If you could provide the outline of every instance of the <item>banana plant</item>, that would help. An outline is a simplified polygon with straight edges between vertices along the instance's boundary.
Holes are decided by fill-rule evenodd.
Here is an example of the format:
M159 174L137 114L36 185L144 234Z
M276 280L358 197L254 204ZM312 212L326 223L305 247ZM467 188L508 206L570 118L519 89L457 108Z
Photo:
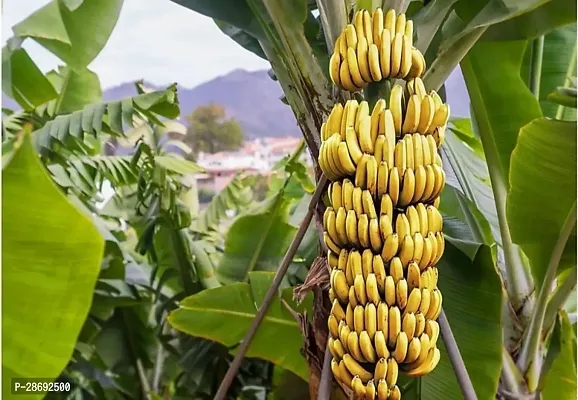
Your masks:
M185 7L213 18L220 29L243 47L268 61L284 92L284 98L293 111L314 161L319 157L324 125L334 104L354 97L332 83L330 56L340 51L337 41L358 10L393 9L412 20L415 48L424 55L427 68L423 81L427 90L437 90L444 98L444 81L457 66L461 68L469 96L471 119L451 119L441 152L448 183L441 196L446 251L439 263L439 286L444 295L443 307L448 325L442 325L441 358L435 371L421 379L400 379L403 398L524 398L540 392L543 398L574 398L576 363L563 356L563 349L575 347L576 335L564 306L575 289L576 153L576 126L572 83L575 79L575 20L567 12L577 8L571 1L471 2L460 0L406 1L395 0L359 1L327 0L286 2L281 0L209 1L172 0ZM315 323L316 318L324 319L330 310L325 283L330 279L312 265L308 278L320 279L315 288L314 320L301 331L309 339L305 349L309 366L310 395L327 398L332 377L328 362L323 362L326 351L327 325ZM370 85L362 93L373 104L382 96L388 101L390 86ZM322 199L314 207L317 226L323 227L323 213L327 203ZM268 320L265 306L243 341L250 341L260 319ZM267 340L256 335L253 344L242 347L251 354ZM227 375L215 398L223 399L228 383ZM192 334L200 334L179 320L176 327ZM319 187L324 185L320 166L315 165ZM272 350L262 357L273 360L277 354ZM359 88L363 80L358 78L350 83ZM195 304L195 297L185 300ZM237 364L234 360L231 375Z

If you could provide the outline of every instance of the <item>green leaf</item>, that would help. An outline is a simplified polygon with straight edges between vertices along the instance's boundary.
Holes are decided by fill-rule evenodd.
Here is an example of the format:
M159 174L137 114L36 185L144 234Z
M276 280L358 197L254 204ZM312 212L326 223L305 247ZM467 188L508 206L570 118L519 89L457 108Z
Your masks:
M11 49L10 43L2 48L2 89L4 93L15 100L24 110L31 110L57 97L57 92L50 82L30 57L25 49L19 48Z
M575 17L577 11L576 2L571 0L551 0L527 13L500 23L490 26L482 37L482 40L495 40L500 41L533 39L537 37L548 33L559 27L577 22Z
M170 0L189 9L217 20L223 21L247 32L254 37L260 39L266 39L265 33L257 20L248 4L247 0Z
M153 116L158 109L166 110L176 108L178 112L178 100L176 96L176 86L172 84L169 88L156 92L143 94L117 101L87 105L82 110L76 111L71 114L58 116L55 120L49 122L33 133L35 147L40 151L50 151L56 143L66 143L71 136L83 140L86 133L96 136L101 133L120 135L124 133L127 119L131 125L127 128L132 129L132 121L135 116ZM158 115L165 116L163 113Z
M556 354L550 369L543 382L542 398L545 400L571 400L575 399L577 395L576 386L576 364L575 360L576 346L576 335L566 313L561 312L558 317L555 328L553 332L548 352L555 350Z
M522 128L517 145L512 155L512 162L510 174L511 184L507 199L507 216L513 241L521 246L530 261L537 284L540 285L544 277L551 253L557 240L560 230L576 199L576 183L577 179L576 166L577 157L576 122L570 122L542 119L537 119ZM576 230L569 239L560 267L565 268L576 264Z
M225 251L217 270L217 275L220 281L226 283L245 280L250 271L276 271L297 229L288 223L288 211L289 203L284 196L283 189L274 196L266 200L256 208L240 216L234 221L229 230L225 242Z
M223 21L215 20L215 22L219 29L237 43L247 50L266 60L268 60L264 53L258 40L245 31Z
M72 11L60 1L53 0L48 4L41 8L13 27L14 33L19 36L33 39L62 60L72 69L81 69L86 67L92 62L105 46L117 22L124 0L85 0Z
M443 295L443 307L476 392L478 400L494 400L500 376L502 359L501 302L502 288L494 266L489 246L467 243L474 250L478 245L478 250L473 252L474 256L470 258L453 246L451 242L446 241L445 253L439 264L439 287ZM422 399L433 400L442 400L463 398L443 342L440 337L438 345L442 353L440 363L432 373L422 378Z
M191 161L170 156L155 156L155 163L174 173L185 175L197 174L203 171L203 168Z
M489 163L498 162L503 180L507 185L509 173L509 167L511 154L515 146L520 128L532 120L541 117L541 111L538 103L520 76L520 69L526 47L526 42L478 42L461 62L461 67L470 97L472 107L486 154Z
M547 96L547 100L555 104L565 106L563 107L577 108L577 94L576 89L570 89L562 87L558 88Z
M274 277L274 272L250 272L248 283L237 282L218 288L203 291L181 301L180 307L169 315L168 320L173 327L188 334L219 342L229 347L237 346L242 340L254 318ZM255 357L267 360L294 373L303 379L308 381L308 368L304 358L301 354L302 342L300 326L276 295L248 350L247 357ZM298 307L292 299L292 287L283 292L282 298L297 312L310 308L311 302L307 300Z
M76 341L89 310L104 248L104 241L90 220L73 206L50 179L33 149L30 139L27 134L7 166L3 170L2 224L3 246L2 258L3 298L3 356L2 365L3 379L7 382L14 377L39 378L56 378L70 360ZM10 397L10 385L3 385L3 396ZM27 397L41 399L42 395Z
M83 69L73 70L65 67L62 72L63 78L63 83L60 91L56 109L56 114L68 114L81 109L90 104L102 102L102 92L100 82L98 75L88 69Z

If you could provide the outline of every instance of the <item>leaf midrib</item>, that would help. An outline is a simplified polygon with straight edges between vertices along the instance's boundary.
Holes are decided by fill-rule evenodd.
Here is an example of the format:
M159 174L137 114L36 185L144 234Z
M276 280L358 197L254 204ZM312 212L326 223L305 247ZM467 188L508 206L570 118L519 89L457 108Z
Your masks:
M252 320L256 317L254 313L236 311L216 308L198 307L183 306L179 309L199 313L213 313L222 315L235 316L244 318ZM282 325L297 327L297 321L283 319L266 315L265 314L264 320L265 320Z

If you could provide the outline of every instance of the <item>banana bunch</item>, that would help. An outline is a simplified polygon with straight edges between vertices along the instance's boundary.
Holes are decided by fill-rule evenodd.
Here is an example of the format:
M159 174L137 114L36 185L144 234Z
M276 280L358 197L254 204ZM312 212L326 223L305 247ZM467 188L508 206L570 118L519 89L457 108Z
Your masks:
M396 16L395 10L391 9L384 15L381 8L377 8L371 16L367 10L358 10L354 15L352 23L348 24L335 43L334 50L329 66L330 76L334 84L350 92L357 92L366 87L368 83L390 78L409 79L422 76L425 71L426 63L423 54L413 46L413 22L402 13Z
M323 216L324 236L330 273L329 295L332 305L328 321L329 334L328 346L332 356L331 368L335 378L359 399L397 400L402 397L397 382L399 372L414 377L426 375L436 367L441 357L437 346L440 330L437 320L442 308L442 295L438 287L438 263L444 252L443 220L439 210L439 200L446 178L438 150L444 140L450 109L435 91L427 91L421 77L426 69L423 57L412 45L413 23L391 9L385 16L378 8L371 17L367 10L360 10L338 39L330 64L331 78L336 85L353 92L363 89L368 83L391 78L405 78L405 85L393 85L388 101L379 98L372 110L366 101L351 100L335 106L321 128L320 168L331 181L328 190L328 203Z

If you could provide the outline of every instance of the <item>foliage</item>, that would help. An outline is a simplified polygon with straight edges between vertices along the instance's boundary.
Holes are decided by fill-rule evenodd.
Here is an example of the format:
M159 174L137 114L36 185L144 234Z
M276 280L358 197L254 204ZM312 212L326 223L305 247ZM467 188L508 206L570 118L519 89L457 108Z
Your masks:
M201 211L195 177L202 169L190 160L198 153L239 149L243 130L216 104L197 109L189 116L190 130L174 120L179 114L176 86L154 92L137 82L137 97L104 103L98 77L87 67L105 45L121 10L122 0L53 0L13 28L14 35L3 49L3 91L24 107L22 111L3 110L4 233L3 274L9 284L4 337L25 348L29 361L22 364L13 351L5 355L2 368L7 375L57 377L74 385L70 398L212 398L308 206L314 187L307 167L298 159L304 147L280 163L268 177L238 176ZM430 68L425 78L428 89L437 89L459 63L464 75L472 107L472 119L451 120L442 154L448 178L441 205L447 250L440 264L440 286L444 293L444 307L478 397L488 399L507 392L520 398L539 390L544 400L575 398L576 315L567 299L575 294L575 191L576 173L575 28L566 10L576 6L568 0L526 1L508 4L492 1L437 0L405 2L416 24L417 47L424 51ZM317 155L321 125L335 99L326 73L329 51L349 12L339 1L240 0L174 0L214 19L222 31L248 50L268 59L302 130L313 159ZM307 317L297 321L290 309L312 315L310 298L299 306L290 299L291 287L301 283L321 249L313 222L293 259L289 273L231 387L228 398L286 398L287 387L302 386L310 375L302 353L301 323L309 327ZM436 372L405 386L403 398L459 398L461 393L445 347ZM67 63L44 75L20 44L29 37ZM536 60L534 37L545 34L543 60ZM131 156L115 156L113 143L131 149ZM530 76L539 78L540 93L530 91ZM111 199L100 198L106 184L115 192ZM67 319L56 327L55 310ZM289 344L279 347L270 336ZM34 148L26 132L33 131Z
M211 153L212 154L224 151L231 151L239 149L242 144L244 134L240 125L234 118L227 118L224 107L214 104L203 106L199 106L186 117L189 125L187 131L184 142L190 145L197 156L199 152Z

